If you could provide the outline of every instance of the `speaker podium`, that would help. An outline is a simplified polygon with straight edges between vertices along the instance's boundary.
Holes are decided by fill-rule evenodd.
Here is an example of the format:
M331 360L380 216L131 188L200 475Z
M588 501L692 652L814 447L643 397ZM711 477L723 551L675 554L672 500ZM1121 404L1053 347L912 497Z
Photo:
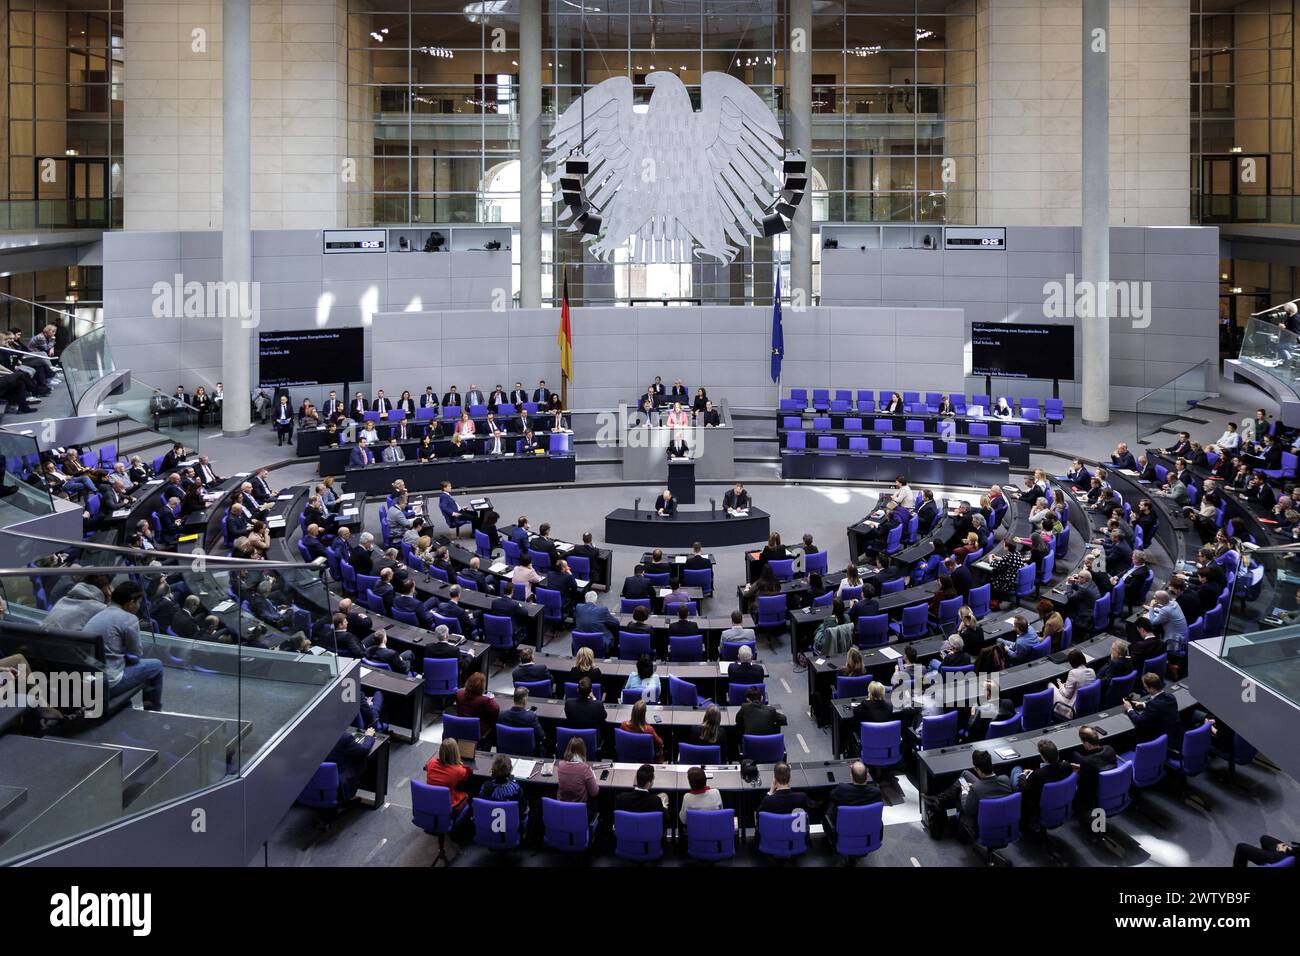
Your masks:
M679 505L685 504L689 505L695 503L695 461L688 459L668 460L668 470L667 487L677 501Z

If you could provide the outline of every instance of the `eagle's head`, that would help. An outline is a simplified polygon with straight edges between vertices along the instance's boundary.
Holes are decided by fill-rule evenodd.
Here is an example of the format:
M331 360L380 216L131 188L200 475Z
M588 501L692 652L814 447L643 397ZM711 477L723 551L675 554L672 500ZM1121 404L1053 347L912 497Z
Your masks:
M690 102L689 95L684 85L676 74L668 71L657 71L648 75L645 82L655 90L651 98L652 107L659 107L677 105L680 109L684 103L687 112L693 112L693 107Z

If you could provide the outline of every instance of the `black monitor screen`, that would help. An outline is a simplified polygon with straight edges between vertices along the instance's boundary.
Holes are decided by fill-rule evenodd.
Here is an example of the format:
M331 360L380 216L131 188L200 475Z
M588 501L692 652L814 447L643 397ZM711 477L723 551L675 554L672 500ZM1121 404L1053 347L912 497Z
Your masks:
M1075 375L1073 325L988 324L972 323L972 375L1016 378L1073 380Z
M364 331L361 327L299 331L265 332L259 334L259 384L264 387L278 387L358 382L365 381L364 344Z

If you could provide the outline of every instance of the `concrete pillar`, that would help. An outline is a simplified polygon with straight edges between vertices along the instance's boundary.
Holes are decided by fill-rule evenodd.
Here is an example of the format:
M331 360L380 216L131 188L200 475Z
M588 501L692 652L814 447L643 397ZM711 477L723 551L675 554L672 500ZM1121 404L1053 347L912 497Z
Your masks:
M223 0L223 181L222 278L224 283L237 283L242 290L252 280L251 257L251 75L250 0ZM222 405L222 432L228 436L242 436L251 430L250 416L253 357L252 329L259 316L246 319L236 315L222 317L222 372L225 398ZM250 294L240 298L249 302L259 301Z
M538 308L541 304L542 226L539 182L542 174L541 114L542 60L542 0L522 0L520 23L519 123L521 176L520 217L520 305L524 308Z
M798 207L790 227L791 266L788 294L797 301L800 295L805 306L812 304L812 233L811 224L812 198L811 193L812 119L812 0L789 0L790 32L788 45L788 149L798 150L808 163L809 190Z
M1109 269L1109 0L1083 0L1082 63L1082 259L1081 278L1094 292L1095 312L1081 316L1082 386L1082 419L1085 424L1099 426L1108 424L1110 415L1110 320L1107 296L1103 293L1108 287Z

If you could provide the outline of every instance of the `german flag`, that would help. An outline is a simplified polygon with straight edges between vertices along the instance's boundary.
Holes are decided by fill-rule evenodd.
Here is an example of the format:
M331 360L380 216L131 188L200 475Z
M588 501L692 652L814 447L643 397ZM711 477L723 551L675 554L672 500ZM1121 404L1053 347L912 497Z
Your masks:
M572 379L572 343L571 320L567 276L567 267L565 267L564 274L562 306L560 316L560 323L557 338L557 343L560 348L560 356L563 380L568 381Z

